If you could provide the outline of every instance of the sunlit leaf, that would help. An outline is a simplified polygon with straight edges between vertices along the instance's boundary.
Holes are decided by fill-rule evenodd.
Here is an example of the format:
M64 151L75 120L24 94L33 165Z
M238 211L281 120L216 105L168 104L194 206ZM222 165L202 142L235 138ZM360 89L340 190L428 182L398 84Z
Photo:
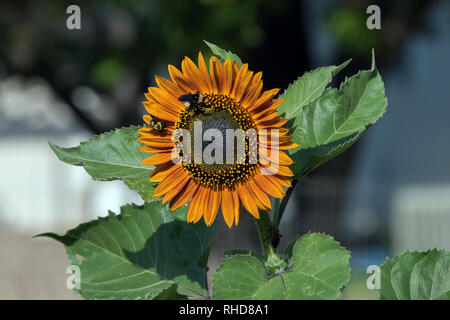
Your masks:
M244 255L236 255L225 258L222 265L217 271L213 278L214 289L213 293L214 299L326 299L342 299L341 289L348 283L350 276L349 262L350 254L328 235L312 233L304 236L296 242L293 248L291 248L292 254L287 253L291 258L290 269L269 276L262 261L250 254Z
M295 121L296 126L293 139L299 146L290 152L296 162L292 169L294 173L304 174L342 153L349 147L370 127L381 117L386 110L387 102L383 82L374 64L372 70L361 71L357 74L344 81L339 89L329 88L325 90L321 96L306 106Z
M221 48L216 45L204 40L205 44L206 43L213 53L215 55L219 57L221 62L223 62L228 58L229 58L231 62L237 62L240 67L242 64L242 62L240 58L235 54L229 51L227 51Z
M96 136L74 148L64 148L57 146L50 142L50 146L60 160L69 164L79 166L83 166L93 179L102 181L121 180L131 189L137 191L145 201L153 201L152 195L156 184L149 181L150 175L154 167L142 164L141 161L150 155L147 154L137 149L143 145L136 140L140 135L137 131L140 127L130 126L132 127L118 129Z
M305 106L322 95L326 87L331 81L334 75L347 66L351 62L348 59L347 61L338 66L321 67L306 73L300 77L293 83L280 95L279 99L286 99L280 106L278 109L278 113L285 118L290 119L297 119L300 115L304 106Z
M50 237L64 244L71 263L80 267L80 287L77 291L86 299L162 299L190 297L203 298L207 297L206 286L206 266L203 255L208 251L215 233L215 225L207 228L204 223L192 224L175 220L167 207L155 200L142 206L128 205L122 207L120 215L111 214L107 217L84 223L64 234L48 233L39 235Z
M426 252L406 252L392 259L387 259L380 269L381 273L381 298L391 300L419 300L450 299L450 251L432 249L433 250Z

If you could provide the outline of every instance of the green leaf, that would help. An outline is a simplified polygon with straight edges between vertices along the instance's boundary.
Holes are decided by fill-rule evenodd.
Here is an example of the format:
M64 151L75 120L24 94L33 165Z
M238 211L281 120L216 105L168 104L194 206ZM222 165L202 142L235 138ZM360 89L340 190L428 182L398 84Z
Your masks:
M243 64L240 58L235 54L229 51L227 51L221 48L216 45L204 40L205 44L206 43L213 53L215 55L219 57L221 62L223 63L227 58L229 58L231 62L237 62L240 67Z
M412 270L416 263L424 257L424 253L416 252L406 252L398 258L396 262L392 267L391 272L391 283L396 295L399 300L411 300L410 289L410 279Z
M415 265L411 274L411 280L410 284L411 288L411 299L449 300L450 298L450 251L443 251L445 250L438 251L435 249L428 252L424 258L423 258Z
M78 147L70 148L64 148L57 146L50 142L50 146L60 160L69 164L79 166L83 166L93 179L102 181L121 180L131 189L137 191L145 201L151 201L154 199L152 195L156 184L149 181L150 175L155 166L142 165L141 161L148 157L147 153L137 150L143 145L136 140L140 135L137 131L139 127L131 126L131 127L119 129L96 136L88 141L81 143Z
M285 118L290 119L295 118L300 116L303 108L305 106L316 99L321 96L324 91L326 86L330 83L334 75L335 75L349 64L351 60L347 60L347 61L338 66L334 66L322 67L306 73L297 79L294 83L290 84L286 90L280 95L279 99L287 99L280 106L277 112Z
M264 262L252 256L235 255L225 259L222 265L213 277L214 299L342 299L341 290L348 283L350 276L349 258L350 254L328 235L311 233L304 236L297 241L292 249L292 265L290 269L280 272L271 278L264 268Z
M450 252L443 250L439 251L435 249L425 253L421 252L411 252L407 251L393 259L388 258L384 264L380 266L381 276L381 298L392 300L407 300L450 299Z
M303 175L299 174L298 175L297 173L296 178L298 181L310 184L316 184L318 183L314 181Z
M370 127L386 112L387 101L383 82L378 72L373 66L372 70L361 71L343 82L339 90L332 88L326 89L320 97L307 105L295 120L295 129L292 141L296 142L299 146L290 152L296 162L292 169L295 174L304 174L335 157L347 149Z
M50 237L64 244L71 263L79 266L81 278L79 293L86 299L162 299L187 297L202 298L207 297L206 286L206 268L204 264L204 253L209 250L217 226L207 227L203 223L189 224L174 219L167 206L162 205L159 201L153 201L142 206L128 205L122 207L120 215L110 213L108 217L102 218L82 224L63 235L52 233L38 235Z
M250 250L244 249L234 249L232 250L225 250L223 254L224 254L225 257L230 257L236 255L237 255L246 256L244 255L252 256L258 259L263 262L265 262L265 257L260 254L256 252Z
M398 260L397 256L396 258L392 259L388 258L386 259L385 263L380 266L380 279L381 291L380 293L381 299L386 300L398 300L397 296L391 282L391 272L392 268Z
M188 298L187 296L179 294L178 291L178 287L175 283L168 288L164 290L159 294L155 297L154 296L153 300L187 300Z
M264 265L258 258L248 255L235 255L224 259L222 264L213 277L213 297L217 300L225 300L229 299L246 300L253 299L261 284L267 281Z

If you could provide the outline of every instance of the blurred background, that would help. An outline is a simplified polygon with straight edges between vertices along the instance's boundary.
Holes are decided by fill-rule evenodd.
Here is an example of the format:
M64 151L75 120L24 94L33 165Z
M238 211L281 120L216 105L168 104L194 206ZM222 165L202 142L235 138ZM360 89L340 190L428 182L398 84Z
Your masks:
M209 49L202 43L205 39L236 53L256 71L263 71L265 88L284 88L305 72L316 67L341 63L351 57L353 62L336 77L334 86L361 69L369 69L371 48L375 48L378 67L384 80L388 99L388 113L345 153L314 171L310 177L316 184L299 183L280 228L282 250L300 234L312 231L329 233L352 253L352 282L345 290L345 299L378 299L378 291L366 288L367 266L382 264L386 258L406 250L425 250L433 247L450 249L450 59L450 2L445 0L356 1L218 0L179 1L175 0L53 1L4 1L0 3L0 299L79 299L66 286L68 262L62 246L49 239L30 239L33 235L48 231L64 232L80 223L106 214L108 209L118 212L120 205L129 202L142 203L138 195L118 182L93 182L83 169L60 163L47 145L48 140L65 147L74 146L93 135L118 127L141 124L144 110L141 104L148 86L155 86L154 75L168 76L167 64L179 65L185 55L195 59L199 49L208 57ZM223 249L248 248L259 250L254 222L246 214L238 228L228 229L224 223L220 224L210 261L212 272L219 265ZM81 9L81 30L70 30L66 27L67 7L76 3ZM381 8L381 30L368 30L366 8L373 3Z

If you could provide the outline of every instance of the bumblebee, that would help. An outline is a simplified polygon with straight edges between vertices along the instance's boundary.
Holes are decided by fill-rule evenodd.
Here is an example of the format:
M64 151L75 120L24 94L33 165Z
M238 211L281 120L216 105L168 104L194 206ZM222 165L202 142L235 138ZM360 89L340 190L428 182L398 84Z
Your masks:
M153 119L150 122L150 127L155 130L157 131L161 131L165 128L165 124L160 121L157 121Z
M188 110L192 110L196 108L202 104L204 96L199 92L194 93L196 94L186 94L182 95L177 99L182 102L183 102L185 106Z
M204 114L209 114L213 113L214 109L215 109L214 106L208 106L203 103L203 100L204 96L199 92L194 93L196 94L187 94L181 95L178 99L179 101L184 102L184 104L186 108L191 114L200 112Z

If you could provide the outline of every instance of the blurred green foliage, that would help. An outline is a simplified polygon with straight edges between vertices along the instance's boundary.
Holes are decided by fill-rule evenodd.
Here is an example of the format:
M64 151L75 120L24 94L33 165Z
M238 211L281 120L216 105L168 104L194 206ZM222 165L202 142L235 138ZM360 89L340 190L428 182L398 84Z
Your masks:
M73 1L19 1L0 4L0 58L13 69L22 72L38 73L64 87L71 87L77 84L86 83L107 89L113 85L118 77L129 72L145 73L158 68L158 64L176 61L184 55L195 56L204 39L208 39L226 47L237 48L241 52L261 44L265 35L259 19L260 10L265 9L282 11L284 0L274 6L271 2L260 0L236 1L208 0L186 1L173 0L159 1L116 0L105 2L95 2L83 0L76 3L81 9L81 30L67 30L66 25L66 9Z
M366 20L368 16L365 12L364 8L348 7L339 7L328 15L326 25L334 36L336 41L345 52L353 52L359 55L366 55L373 48L377 47L377 43L379 39L380 32L376 30L369 30L366 26Z

